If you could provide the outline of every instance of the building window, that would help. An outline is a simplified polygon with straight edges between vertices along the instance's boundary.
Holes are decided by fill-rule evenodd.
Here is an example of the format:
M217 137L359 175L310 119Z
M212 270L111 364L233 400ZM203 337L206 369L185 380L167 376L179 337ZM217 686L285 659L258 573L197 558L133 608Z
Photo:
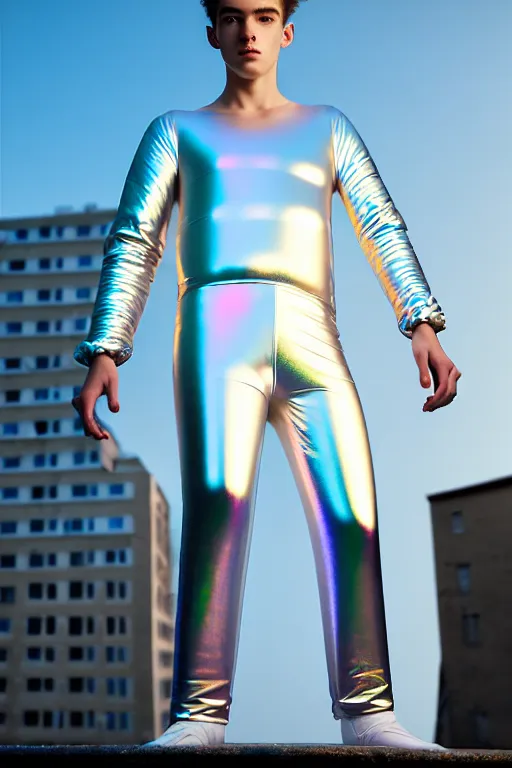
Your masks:
M122 496L124 492L124 484L120 483L115 483L117 484L110 484L109 488L109 492L111 496Z
M55 291L55 300L58 301L62 301L63 296L63 292L62 288L57 288Z
M72 677L68 679L68 691L71 693L80 693L84 691L84 677Z
M48 434L49 430L49 425L48 421L39 420L35 422L34 423L34 427L35 431L38 436Z
M95 630L94 625L94 617L84 617L80 616L78 617L72 616L68 618L68 631L69 635L93 634Z
M9 271L24 271L26 266L26 262L23 260L11 260L9 263Z
M28 238L28 229L23 228L21 229L17 229L15 235L16 236L16 240L21 241L26 241Z
M40 226L39 229L39 235L42 239L46 239L50 238L51 232L51 227L49 226Z
M128 658L127 650L124 645L108 645L105 649L105 660L107 664L125 664Z
M457 566L457 578L459 589L462 594L468 594L470 590L471 586L471 572L469 564L461 564Z
M11 629L11 619L9 618L0 618L0 634L6 634L10 633Z
M90 234L91 229L90 225L78 225L76 229L76 232L78 237L82 237L89 236Z
M36 368L39 369L48 369L49 367L49 357L47 356L37 356L36 359Z
M108 519L108 526L109 530L119 530L123 529L124 525L124 518L122 517L112 517Z
M90 255L82 255L78 257L78 266L81 267L88 267L92 266L92 256Z
M122 616L116 617L107 617L106 625L107 629L107 635L126 634L126 618Z
M17 370L21 369L21 358L5 358L4 361L4 369L7 370Z
M34 568L43 567L44 563L44 556L39 553L32 553L29 557L29 567Z
M87 327L87 318L76 318L74 324L75 330L78 331L85 331Z
M4 569L7 568L16 568L16 555L12 554L8 555L0 555L0 568Z
M85 299L89 299L91 294L91 288L89 287L80 287L76 289L76 298L84 300Z
M465 528L463 516L462 511L454 511L451 516L452 526L452 533L459 534L464 532Z
M7 488L0 489L2 490L2 498L5 500L13 500L18 498L19 496L19 488L9 487Z
M54 690L54 678L41 678L35 677L33 678L27 678L26 684L26 690L30 692L39 692L43 691L50 692Z
M25 726L29 727L33 727L38 726L39 722L39 711L35 710L26 710L23 714L23 721Z
M169 699L171 696L171 683L172 683L171 679L162 679L160 682L160 699Z
M476 612L471 614L464 614L462 618L463 622L463 639L465 644L473 646L480 644L480 615Z
M41 302L45 302L50 300L51 296L51 291L48 289L39 289L37 292L37 300Z
M70 566L83 566L85 558L84 557L84 552L80 551L76 552L71 552L70 555Z
M69 599L82 599L84 595L83 594L83 582L79 581L71 581L69 584Z
M8 334L17 334L22 332L22 322L18 321L14 321L10 322L7 322L6 329Z
M27 659L32 661L36 661L41 659L42 655L42 648L35 646L29 646L27 649Z
M70 727L83 727L84 723L84 713L81 711L70 711L70 719L69 721Z
M23 302L23 291L8 291L6 295L7 301L9 303L16 303L18 304Z
M18 434L19 429L19 425L16 423L4 423L3 426L3 435L6 436L14 436Z
M19 403L21 400L21 394L20 390L7 390L5 393L5 402L8 403Z
M72 496L76 498L79 497L86 497L88 494L88 489L86 485L73 485L72 488Z
M3 462L3 469L15 469L20 468L21 464L21 457L4 457Z
M4 521L0 523L0 533L5 534L15 534L17 530L17 522L13 521Z
M85 464L86 456L85 452L83 451L77 451L79 452L74 452L73 457L73 462L75 466L79 466Z
M45 401L49 400L49 388L39 388L35 390L34 395L36 401ZM36 422L36 425L42 423L46 424L46 422ZM37 432L37 425L36 430Z
M168 668L172 666L173 662L173 656L172 652L160 651L159 658L159 662L161 667Z
M43 532L44 530L44 523L45 523L44 519L32 519L29 524L30 532Z
M8 649L6 648L0 648L0 663L4 663L7 662L8 656Z
M14 586L0 586L0 603L5 604L15 604L15 599L16 591Z
M29 583L28 588L28 595L29 599L42 599L45 597L50 600L55 600L57 596L57 589L55 583L41 584L43 583L34 582L36 583Z
M49 270L51 265L51 262L49 258L40 258L38 262L39 269L42 270Z
M56 260L56 268L58 269L62 269L64 265L64 261L62 257L58 257Z

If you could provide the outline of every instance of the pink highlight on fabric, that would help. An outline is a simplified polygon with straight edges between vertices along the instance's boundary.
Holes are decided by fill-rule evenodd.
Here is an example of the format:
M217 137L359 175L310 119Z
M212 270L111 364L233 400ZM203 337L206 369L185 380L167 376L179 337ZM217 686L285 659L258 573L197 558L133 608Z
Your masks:
M240 284L232 284L227 286L228 290L223 290L222 286L218 286L215 297L213 299L213 314L214 332L217 338L221 342L227 342L237 330L239 320L250 308L252 303L251 286Z

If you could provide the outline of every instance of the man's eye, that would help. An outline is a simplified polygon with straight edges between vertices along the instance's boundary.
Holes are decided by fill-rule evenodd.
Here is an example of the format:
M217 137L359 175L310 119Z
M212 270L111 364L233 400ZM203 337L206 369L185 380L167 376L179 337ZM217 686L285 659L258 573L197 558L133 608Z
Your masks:
M272 22L273 20L273 18L269 16L262 16L261 18L260 16L260 21L265 22L263 23Z

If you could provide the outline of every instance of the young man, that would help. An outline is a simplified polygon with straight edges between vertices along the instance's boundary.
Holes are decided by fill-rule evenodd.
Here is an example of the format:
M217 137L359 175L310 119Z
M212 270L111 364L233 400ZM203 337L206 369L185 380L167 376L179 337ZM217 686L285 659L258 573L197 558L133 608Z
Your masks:
M201 0L212 23L207 29L209 43L223 55L227 77L225 89L215 102L194 112L172 111L154 119L143 136L128 174L117 215L105 244L105 255L90 333L75 351L76 360L91 367L80 396L73 401L83 418L85 433L99 440L109 436L93 417L97 397L107 393L110 411L118 411L116 368L132 355L134 336L164 247L172 205L179 200L177 256L179 290L174 347L175 395L183 491L183 524L176 630L176 648L170 727L153 745L220 744L228 721L259 460L266 421L272 422L286 450L303 500L314 549L319 586L333 714L340 721L344 744L437 749L406 732L395 720L387 646L372 465L367 434L358 396L340 345L335 316L330 211L333 191L340 193L362 247L394 309L401 333L410 338L422 386L429 387L431 369L437 387L422 409L430 412L454 400L459 372L440 347L436 333L444 327L444 315L432 294L407 236L406 229L357 131L335 107L298 105L287 100L276 87L279 52L291 44L295 29L288 19L299 3L293 0L251 0ZM269 706L279 708L269 689ZM167 342L161 341L162 354L168 354Z

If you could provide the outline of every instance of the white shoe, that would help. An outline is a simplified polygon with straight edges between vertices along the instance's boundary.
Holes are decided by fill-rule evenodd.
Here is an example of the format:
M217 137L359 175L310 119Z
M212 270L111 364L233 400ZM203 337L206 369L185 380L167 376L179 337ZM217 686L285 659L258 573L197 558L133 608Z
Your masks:
M343 744L347 746L394 747L405 749L416 749L448 751L442 746L421 740L408 732L397 722L393 711L374 713L356 717L341 718L341 729Z
M225 736L225 725L216 723L189 721L177 721L172 725L157 739L144 745L147 747L162 747L167 748L187 746L213 746L224 744Z

